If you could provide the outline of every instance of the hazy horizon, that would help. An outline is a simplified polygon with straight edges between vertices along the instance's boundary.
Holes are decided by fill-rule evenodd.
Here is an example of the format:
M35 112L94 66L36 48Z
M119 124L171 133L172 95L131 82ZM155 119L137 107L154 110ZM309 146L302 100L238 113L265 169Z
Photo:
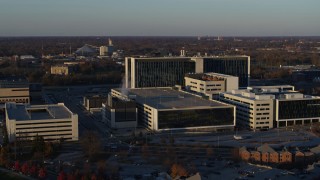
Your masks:
M137 1L127 0L108 1L100 0L93 0L89 1L81 0L76 1L68 0L45 1L41 0L18 1L6 0L2 0L0 8L0 22L1 26L0 33L0 37L45 36L185 36L209 36L248 37L301 36L320 36L319 12L320 1L314 0L308 0L304 1L298 0L270 0L266 1L248 0L234 1L236 0L164 0L160 1L150 0L141 0Z

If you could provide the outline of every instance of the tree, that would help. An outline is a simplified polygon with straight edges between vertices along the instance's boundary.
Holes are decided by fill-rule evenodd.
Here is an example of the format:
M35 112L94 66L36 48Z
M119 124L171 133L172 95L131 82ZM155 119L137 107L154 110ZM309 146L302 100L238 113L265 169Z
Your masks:
M9 144L8 135L7 129L5 125L4 125L2 130L4 138L3 136L3 146L5 146Z
M42 136L39 136L38 134L34 137L33 144L32 148L33 152L44 152L45 148L45 142Z
M9 156L7 150L7 148L3 147L2 149L1 147L0 154L0 164L1 166L5 166L9 161L8 157L9 159Z
M143 134L140 130L139 134L139 138L143 138Z
M85 132L85 133L80 141L81 144L83 148L86 155L90 158L91 158L96 154L101 151L101 142L99 136L95 133L91 131L87 131L89 132Z
M35 175L36 177L37 168L35 164L33 164L29 169L29 174L34 177Z
M57 180L66 180L67 179L67 175L66 174L62 169L58 175Z
M147 144L144 144L141 148L142 154L145 159L147 159L149 156L149 148Z
M169 141L172 146L175 142L175 140L173 136L170 136Z
M98 173L98 178L101 179L105 179L106 166L106 162L103 160L102 160L97 163Z
M166 139L162 137L161 136L161 140L160 141L162 145L165 145L166 143Z
M210 147L209 146L206 150L206 153L208 157L211 157L213 154L213 149Z
M44 152L46 157L51 156L53 154L54 150L53 144L50 142L49 143L45 143L45 152Z
M20 171L20 165L19 161L15 161L14 168L16 171Z
M97 180L97 177L95 173L92 173L91 178L91 180Z
M75 173L76 172L72 172L67 175L67 180L77 180L77 177Z
M186 170L182 165L175 163L171 166L171 174L170 174L172 178L174 178L178 176L188 176L188 172Z
M46 176L46 171L43 167L39 169L38 176L40 179L44 179Z
M26 162L22 165L21 170L21 171L23 174L27 174L29 171L29 166L27 162Z

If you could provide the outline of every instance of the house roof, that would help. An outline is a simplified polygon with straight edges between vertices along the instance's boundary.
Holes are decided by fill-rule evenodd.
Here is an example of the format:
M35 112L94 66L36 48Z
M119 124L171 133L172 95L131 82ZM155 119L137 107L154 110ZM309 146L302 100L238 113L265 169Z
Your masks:
M240 148L239 147L239 152L246 151L248 151L246 147L244 146Z
M257 152L258 151L262 153L278 153L276 151L267 144L264 144L257 148Z

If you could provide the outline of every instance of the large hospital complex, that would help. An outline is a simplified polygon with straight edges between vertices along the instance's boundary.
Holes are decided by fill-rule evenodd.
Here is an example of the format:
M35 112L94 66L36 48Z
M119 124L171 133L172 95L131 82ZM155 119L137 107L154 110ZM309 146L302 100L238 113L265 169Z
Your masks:
M250 56L213 56L211 57L162 57L158 58L132 57L125 58L126 82L127 91L113 89L110 95L122 99L127 99L136 103L137 111L136 117L138 125L154 130L169 129L184 129L204 127L229 127L230 125L248 129L265 129L311 123L320 122L320 98L302 94L294 90L294 87L289 85L273 86L250 86ZM235 118L235 124L230 124L232 118ZM232 117L227 115L235 114ZM104 116L105 120L109 119ZM235 107L235 111L231 110ZM224 115L222 119L220 115Z
M154 131L203 129L220 130L232 130L236 127L247 129L266 129L298 125L302 125L320 122L320 97L316 97L299 93L291 85L267 86L250 86L250 56L213 56L209 57L129 57L125 58L125 84L123 88L112 89L108 96L89 96L84 98L84 104L88 110L93 108L101 110L102 122L112 129L143 127ZM37 134L42 136L47 140L56 140L62 138L69 140L78 140L78 115L73 113L63 104L37 105L30 105L30 92L28 84L24 82L2 82L0 84L0 106L5 108L7 130L9 135L9 140L13 141L18 138L32 138Z

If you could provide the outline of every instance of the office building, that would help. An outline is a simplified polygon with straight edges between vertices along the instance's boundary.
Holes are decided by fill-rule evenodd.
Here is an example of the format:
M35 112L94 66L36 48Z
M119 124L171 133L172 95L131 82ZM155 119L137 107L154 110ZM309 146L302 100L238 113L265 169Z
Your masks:
M248 86L250 77L250 56L213 56L211 57L164 57L142 58L126 57L125 62L125 67L126 87L129 88L156 87L171 87L176 85L180 85L184 86L184 78L185 74L192 73L207 73L211 72L218 73L235 76L239 77L239 86L244 87Z
M136 128L137 126L137 110L136 103L130 99L124 98L115 97L110 94L108 96L108 100L107 102L102 104L102 122L106 124L109 127L113 129L126 128Z
M320 122L320 101L320 97L316 97L302 94L295 91L293 86L283 85L285 86L261 86L249 87L244 90L233 90L229 92L219 93L219 100L226 103L234 105L237 107L237 126L253 129L267 129L275 127L280 127L303 124L308 124L318 122Z
M76 65L72 65L62 64L64 65L59 65L51 66L51 74L56 75L69 75L76 72Z
M250 56L214 56L212 57L205 57L193 58L193 59L196 63L196 73L206 73L211 72L225 74L239 77L239 87L245 87L249 86L250 74Z
M6 126L8 134L9 142L12 142L19 138L24 139L28 139L32 140L36 135L42 136L46 140L60 140L62 137L64 140L71 141L78 140L78 115L72 112L62 103L50 105L31 105L11 103L6 103L5 106L6 122Z
M195 62L189 58L179 57L152 58L140 58L126 57L125 61L126 85L127 88L157 87L171 87L177 85L184 85L184 78L185 74L195 72Z
M219 97L220 101L236 106L237 126L246 128L255 129L266 129L273 128L273 117L274 95L270 95L256 94L246 90L233 90L230 92L220 93Z
M170 88L138 88L134 89L128 89L125 93L120 89L112 89L111 93L113 97L117 97L120 99L129 99L136 102L138 111L138 124L149 129L158 131L165 130L197 129L206 128L218 130L223 129L233 129L235 125L235 107L221 102L211 100L207 100L195 95Z
M99 52L100 56L107 56L108 54L108 50L107 46L100 46L100 54Z
M276 115L275 120L277 124L275 125L278 127L282 127L296 125L302 125L320 122L320 97L311 96L307 95L304 95L300 93L293 93L289 94L284 94L280 96L276 99Z
M185 86L187 91L189 91L205 95L212 99L213 98L221 92L224 92L234 90L239 88L238 85L238 77L227 75L216 73L193 73L191 74L186 74L185 79Z
M3 104L7 102L27 103L28 105L30 102L30 97L29 84L25 78L11 77L8 77L4 78L0 78L0 104Z

